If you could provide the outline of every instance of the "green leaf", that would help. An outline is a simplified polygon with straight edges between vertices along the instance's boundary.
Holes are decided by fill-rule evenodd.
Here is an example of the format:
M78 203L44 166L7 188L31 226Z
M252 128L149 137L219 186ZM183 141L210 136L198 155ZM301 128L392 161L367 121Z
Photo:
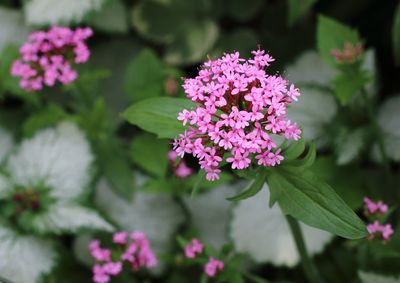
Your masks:
M294 167L297 169L295 170L304 170L310 167L314 162L316 158L316 147L315 143L311 143L311 144L307 153L304 158L295 160L293 160L285 164L282 164L282 167L290 169Z
M230 0L228 5L226 6L231 17L240 22L243 22L251 19L253 16L259 12L263 4L263 0L254 0L250 3L240 0Z
M296 142L293 142L288 148L284 150L282 154L284 157L286 161L294 160L297 158L304 152L305 148L305 143L303 138Z
M38 112L33 114L26 119L23 125L23 132L26 137L32 136L37 130L48 127L56 125L60 121L66 118L68 115L62 108L55 104L51 104L44 108Z
M399 3L396 9L395 16L392 29L392 43L393 53L396 65L400 65L400 3Z
M257 194L263 187L265 181L265 177L266 177L265 171L261 170L256 176L256 177L252 183L247 189L240 193L232 197L228 197L227 200L233 201L237 201L249 198Z
M172 44L168 46L164 58L167 63L174 65L183 65L192 64L205 59L208 52L214 45L218 37L219 31L218 27L215 22L209 19L207 19L200 21L189 21L180 35L176 37L176 38Z
M253 29L245 28L238 28L230 32L223 32L216 43L214 48L211 53L211 57L214 58L222 56L225 53L237 51L241 54L245 54L247 56L253 50L254 50L257 45L260 41L260 37Z
M268 182L271 192L277 200L284 213L291 215L309 225L349 239L358 239L369 235L363 222L347 205L335 192L330 186L318 178L310 172L297 172L286 170L282 168L274 168L274 170L270 170L268 176Z
M178 113L184 109L191 109L196 105L188 99L184 99L163 97L155 98L148 99L138 102L127 109L122 115L127 121L141 128L142 129L155 134L160 138L176 138L179 134L184 132L184 127L181 121L177 121Z
M337 166L337 165L333 157L319 157L311 167L310 170L319 177L331 185L338 195L353 209L359 209L362 205L362 200L365 194L365 188L368 182L362 175L365 174L365 170L359 167L358 164L342 166ZM347 178L350 171L351 173L351 178Z
M168 166L168 157L167 157L169 148L167 140L162 140L158 139L153 135L144 133L134 138L133 142L132 142L130 151L130 155L133 161L142 168L148 172L156 176L161 177L165 176L166 171Z
M149 49L145 49L138 54L131 62L128 66L125 76L125 82L124 84L125 92L130 96L133 101L136 101L148 98L160 96L163 94L165 73L164 72L164 66L155 53Z
M321 56L327 63L333 67L339 67L334 58L331 54L331 50L335 49L343 50L344 44L348 42L354 45L361 42L358 32L345 25L330 18L321 15L318 17L317 36L317 44L318 50Z
M119 0L114 0L112 1L105 1L107 2L104 6L100 11L89 16L88 21L89 24L97 29L107 32L112 33L127 33L129 30L128 23L127 10L123 2Z
M289 0L287 1L288 9L288 22L289 26L291 26L298 20L306 14L312 6L317 0Z
M97 155L100 168L103 174L112 187L112 188L116 193L125 198L131 199L133 194L134 188L134 184L133 173L124 151L121 147L116 139L110 135L110 136L97 140L94 144Z
M140 1L133 7L132 16L132 23L136 30L143 36L153 41L160 43L170 43L176 36L179 32L181 23L185 20L186 7L182 5L182 1L161 1L150 0L146 1Z
M358 72L357 74L351 75L347 73L343 73L336 76L332 82L334 87L334 91L339 100L342 105L346 105L354 95L358 93L369 80L369 79L364 72Z
M197 175L196 180L192 189L191 196L192 200L196 195L197 193L200 188L202 182L205 177L206 174L204 170L200 170Z

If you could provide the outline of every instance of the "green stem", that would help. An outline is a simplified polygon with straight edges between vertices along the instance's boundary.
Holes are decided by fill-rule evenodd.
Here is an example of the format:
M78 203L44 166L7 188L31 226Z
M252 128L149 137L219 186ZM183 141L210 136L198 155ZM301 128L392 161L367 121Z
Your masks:
M307 252L306 247L300 226L296 219L289 215L285 215L297 247L298 252L301 258L301 262L303 270L307 278L310 283L324 283L325 281L321 276L313 262L309 256Z
M375 133L375 137L377 138L378 146L381 155L386 176L390 182L392 178L390 163L385 147L383 138L383 134L381 129L377 121L373 103L374 102L370 99L368 97L366 90L363 88L361 91L361 95L363 96L366 106L368 115L374 129Z

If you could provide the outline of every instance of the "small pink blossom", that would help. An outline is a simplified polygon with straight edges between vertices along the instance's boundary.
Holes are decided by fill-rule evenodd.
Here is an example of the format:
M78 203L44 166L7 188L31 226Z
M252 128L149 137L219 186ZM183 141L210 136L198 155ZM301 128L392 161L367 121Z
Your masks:
M210 257L208 263L205 265L204 270L207 275L211 278L215 277L217 273L222 271L224 267L224 263L222 261L215 259L212 257Z
M175 170L175 175L180 178L186 178L192 175L193 174L193 170L189 167L186 164L183 160L178 164L178 165Z
M194 259L198 253L199 254L203 252L204 245L198 240L199 239L193 238L191 242L192 243L187 244L184 249L185 253L185 255L187 258Z
M127 238L128 240L129 233L125 231L120 231L122 232L116 232L113 236L113 243L119 244L123 245L127 243Z

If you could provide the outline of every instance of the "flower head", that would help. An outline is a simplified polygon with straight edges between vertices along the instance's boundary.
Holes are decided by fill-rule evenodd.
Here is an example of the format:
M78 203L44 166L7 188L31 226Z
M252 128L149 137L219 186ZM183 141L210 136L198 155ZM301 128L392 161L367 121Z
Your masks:
M272 140L272 135L280 135L287 139L299 140L301 131L297 125L286 119L286 109L288 105L298 98L300 94L297 88L278 75L267 75L265 69L274 59L262 50L252 51L253 58L249 60L241 59L238 52L227 54L221 58L209 61L204 64L196 77L185 80L183 87L187 97L198 104L195 110L183 110L177 119L182 121L184 125L188 124L188 129L174 141L174 149L179 156L183 157L185 153L191 154L199 159L199 164L206 172L206 179L214 180L219 178L219 166L227 153L226 162L231 163L232 169L242 170L247 168L251 165L254 158L258 160L258 164L264 166L274 166L283 160L278 147Z
M77 73L72 67L73 63L77 64L84 63L89 59L90 52L85 42L93 33L90 28L78 28L75 30L65 27L54 26L49 31L35 31L30 34L27 41L21 46L20 51L21 59L17 59L13 64L11 68L11 74L20 78L20 87L27 91L35 91L43 89L43 85L50 86L54 86L57 81L63 84L68 84L74 81L77 77Z

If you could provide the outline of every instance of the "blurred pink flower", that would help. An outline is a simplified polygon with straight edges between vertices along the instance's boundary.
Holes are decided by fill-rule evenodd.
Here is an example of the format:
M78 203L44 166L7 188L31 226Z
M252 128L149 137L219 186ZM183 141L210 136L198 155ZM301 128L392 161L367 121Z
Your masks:
M108 283L112 276L116 276L122 272L124 262L128 262L130 265L133 271L138 271L142 268L151 268L157 265L157 259L151 248L150 243L145 233L137 231L130 233L122 231L114 233L113 238L113 243L118 244L120 248L123 245L124 250L120 256L116 261L112 261L110 249L100 248L100 240L95 240L90 243L89 247L91 254L98 262L94 265L92 270L93 274L93 282L98 283Z
M374 202L367 197L364 197L364 205L366 210L369 214L373 214L378 213L383 214L387 212L388 210L388 205L383 202L384 201L379 200L378 202Z
M72 67L72 63L78 64L86 62L89 58L90 52L85 42L93 33L90 28L78 28L74 31L67 27L54 26L49 31L36 31L31 33L28 38L28 41L23 44L20 49L20 54L23 59L18 59L12 64L11 73L13 76L20 77L20 87L27 91L35 91L43 89L43 85L50 86L54 86L57 81L63 84L69 84L77 79L77 73Z
M193 238L191 242L192 243L187 244L184 249L185 253L185 255L187 258L194 259L198 253L199 254L203 252L204 245L198 240L199 239Z
M210 257L208 262L205 266L204 268L205 272L208 276L212 278L215 277L218 271L222 271L224 267L224 263L222 261L215 259L212 257Z

